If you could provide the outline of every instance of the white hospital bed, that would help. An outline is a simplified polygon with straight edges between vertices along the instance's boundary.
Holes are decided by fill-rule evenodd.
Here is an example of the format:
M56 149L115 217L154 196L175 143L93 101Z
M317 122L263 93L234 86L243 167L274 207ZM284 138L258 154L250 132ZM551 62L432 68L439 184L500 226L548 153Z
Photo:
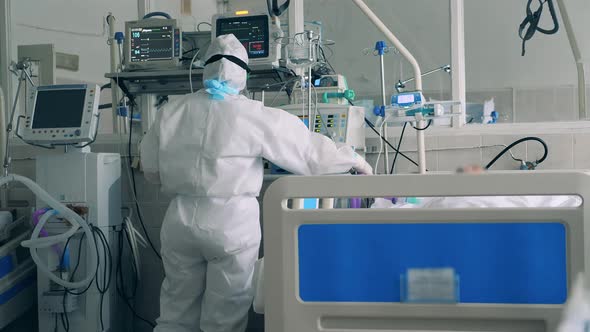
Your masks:
M589 211L585 200L590 197L590 175L582 172L502 172L479 175L419 175L356 177L350 176L306 177L285 177L273 183L264 196L264 266L258 268L256 309L265 313L266 332L360 331L554 331L559 323L569 287L578 273L583 272L590 266L589 256L583 254L590 249ZM325 275L332 273L328 267L343 265L348 272L362 276L362 270L372 267L358 261L353 249L366 250L340 228L352 227L363 232L373 227L395 227L405 227L467 227L467 236L471 246L482 233L470 233L470 227L498 227L507 240L513 237L510 228L526 230L512 244L530 241L550 265L553 246L563 254L562 271L556 274L563 285L547 284L548 288L555 288L556 292L545 297L543 287L529 290L527 296L518 288L514 290L519 296L505 303L494 298L494 294L461 294L459 302L454 304L435 304L403 303L394 296L397 280L391 280L390 297L385 283L383 294L375 294L376 275L347 285L347 273L333 274L331 280ZM502 196L522 196L527 195L580 196L581 205L570 207L427 209L332 209L298 210L289 208L288 200L300 198L363 197ZM346 256L340 263L332 261L314 261L314 256L327 257L326 251L334 251L334 236L346 242L341 248ZM531 273L545 268L541 263L534 266L525 260L519 269L522 277L539 280L538 275L527 276L527 267L531 265ZM537 252L524 253L516 252L514 256L529 257L536 261ZM494 261L495 250L488 250L482 260ZM496 282L501 294L509 286L509 282ZM335 293L331 283L344 285L339 290L344 294ZM356 261L359 270L350 269L350 261ZM548 279L559 269L546 270ZM478 296L492 300L478 304ZM374 288L366 294L361 293L363 288ZM504 244L500 243L497 251L500 256ZM423 241L418 234L412 242ZM411 250L398 257L411 256ZM352 288L351 294L345 294L347 287ZM310 254L306 246L317 251ZM330 247L320 246L324 240ZM547 248L538 244L547 241ZM367 285L358 288L359 281ZM512 259L507 255L498 259ZM433 250L432 256L441 254ZM515 271L505 271L508 276Z

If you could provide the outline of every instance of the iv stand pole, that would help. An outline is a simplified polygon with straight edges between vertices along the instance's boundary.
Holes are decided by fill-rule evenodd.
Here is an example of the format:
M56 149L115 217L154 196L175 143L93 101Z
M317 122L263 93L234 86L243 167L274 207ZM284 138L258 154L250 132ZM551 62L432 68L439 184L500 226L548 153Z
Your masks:
M18 75L16 71L20 71L20 75L18 80L18 84L10 116L8 120L8 124L6 128L6 132L5 153L3 165L4 171L4 176L8 175L11 162L10 151L10 135L13 130L14 117L17 108L20 91L22 86L22 82L27 81L34 87L35 85L32 80L32 79L27 71L31 65L29 59L25 59L14 65L14 70L10 70L14 73Z
M352 0L353 2L386 37L407 61L412 65L415 79L415 87L417 91L422 91L422 75L420 67L417 61L405 46L401 42L387 27L371 9L365 4L363 0ZM426 174L426 159L424 139L424 130L417 130L417 143L418 161L420 174ZM425 128L425 122L423 118L417 118L416 124L418 128Z

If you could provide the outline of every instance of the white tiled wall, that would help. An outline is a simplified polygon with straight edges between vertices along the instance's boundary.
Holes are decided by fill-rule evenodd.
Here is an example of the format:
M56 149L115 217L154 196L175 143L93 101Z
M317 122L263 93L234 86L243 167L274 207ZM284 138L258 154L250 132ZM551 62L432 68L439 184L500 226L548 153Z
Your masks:
M498 144L508 144L524 135L506 134L471 134L451 135L447 133L443 135L427 136L427 168L431 171L454 171L457 167L469 164L485 165L502 148L472 148ZM555 134L538 135L548 143L550 151L547 161L541 165L539 169L575 168L579 169L590 168L590 131L583 133ZM159 289L164 276L162 264L148 247L142 250L142 279L139 284L138 293L135 303L139 314L153 321L157 318L159 310ZM146 182L139 173L136 178L139 202L148 232L155 245L159 250L160 242L159 234L161 225L170 197L159 192L159 188ZM34 178L34 160L29 158L39 151L26 147L16 149L13 172ZM541 156L541 148L535 141L513 148L514 155L520 158L525 157L529 161ZM408 157L416 159L414 129L407 129L407 135L402 142L401 151L408 151ZM135 208L130 195L127 173L124 168L122 181L123 199L124 205ZM520 166L507 155L497 162L493 169L516 169ZM416 168L402 157L398 157L396 169L397 173L406 173L415 172ZM12 198L32 201L33 197L25 188L14 188ZM262 330L263 322L260 316L251 314L250 332ZM104 144L96 144L93 149L96 152L109 152L119 150L115 147ZM149 327L143 323L135 321L136 331L150 331ZM371 163L375 162L376 154L370 152L366 157ZM377 141L373 138L368 140L369 147L375 146ZM394 138L391 143L397 145L398 139ZM382 161L379 166L380 172L383 167ZM390 156L390 163L393 159L393 152Z
M473 133L474 134L433 136L426 136L427 162L427 170L432 171L454 171L460 167L473 164L484 166L492 160L504 147L520 138L531 135L497 134L484 135ZM538 134L532 135L543 139L549 147L549 154L546 160L537 169L579 169L590 168L590 148L585 147L590 138L590 133L572 133L570 134ZM511 149L516 158L534 162L543 156L543 149L540 143L530 140ZM416 161L416 141L415 134L412 130L404 136L401 151ZM492 170L514 170L520 168L520 163L512 159L508 152L494 164ZM397 174L418 172L416 167L399 155L395 169ZM379 150L379 144L377 138L368 139L368 147L367 160L374 166ZM380 174L383 170L383 155L377 169ZM399 138L395 137L389 140L396 147ZM390 151L390 164L393 160L395 154Z

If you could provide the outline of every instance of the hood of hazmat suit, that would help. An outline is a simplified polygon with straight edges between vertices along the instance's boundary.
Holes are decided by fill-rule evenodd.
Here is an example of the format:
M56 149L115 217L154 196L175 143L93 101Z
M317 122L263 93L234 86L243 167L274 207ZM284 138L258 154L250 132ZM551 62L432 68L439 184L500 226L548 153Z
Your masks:
M344 173L355 167L360 173L372 173L371 167L348 146L338 146L325 136L310 132L300 119L279 109L265 107L261 102L251 100L236 92L245 89L247 78L247 53L241 43L231 34L214 38L208 51L204 73L205 88L166 105L158 112L154 123L141 142L141 164L146 177L160 183L162 190L175 196L168 209L161 230L161 251L166 277L162 285L160 299L160 315L155 332L224 331L243 332L246 327L248 310L252 303L252 277L261 238L258 200L264 175L263 158L295 174L311 175Z
M241 91L245 89L247 80L247 72L237 64L226 58L221 58L220 60L207 64L204 69L203 76L203 81L214 80L221 82L226 82L228 86L236 90ZM246 65L248 64L248 55L246 50L238 39L233 34L219 36L211 45L206 53L205 58L206 61L217 55L223 55L235 57L241 61Z

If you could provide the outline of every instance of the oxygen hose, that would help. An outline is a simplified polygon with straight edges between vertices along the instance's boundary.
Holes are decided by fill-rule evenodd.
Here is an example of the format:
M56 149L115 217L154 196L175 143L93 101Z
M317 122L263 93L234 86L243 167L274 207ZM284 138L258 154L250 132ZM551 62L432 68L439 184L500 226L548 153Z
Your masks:
M30 248L31 257L40 271L57 284L70 289L84 288L92 282L96 274L98 257L96 246L92 232L89 226L82 217L55 199L36 183L28 178L18 175L10 174L7 176L0 178L0 187L12 182L20 182L31 190L38 198L46 203L52 209L44 214L34 230L30 240L23 241L21 245ZM62 279L50 271L47 265L43 264L37 253L37 248L46 248L66 240L77 232L81 227L86 235L86 242L88 247L89 261L87 265L88 269L86 278L80 281L74 282ZM41 230L49 219L54 216L59 216L69 221L73 226L66 232L59 235L38 239Z
M486 170L492 167L496 162L499 159L507 152L515 146L521 143L528 141L537 141L542 145L544 149L544 153L542 157L535 162L535 166L545 161L548 155L548 147L546 143L541 139L537 137L525 137L516 141L509 145L505 148L491 161L487 164L485 168Z

